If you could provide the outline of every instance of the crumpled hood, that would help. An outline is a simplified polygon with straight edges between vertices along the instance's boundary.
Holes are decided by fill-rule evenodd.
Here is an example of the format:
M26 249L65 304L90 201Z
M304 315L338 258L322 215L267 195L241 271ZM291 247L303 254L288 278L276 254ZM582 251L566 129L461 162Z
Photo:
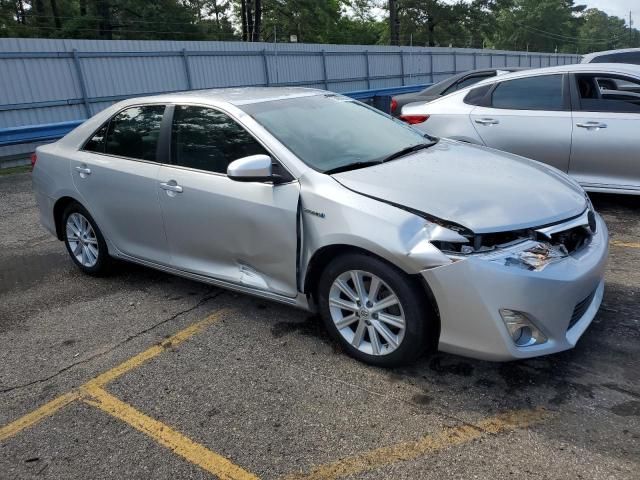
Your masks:
M356 192L425 213L434 217L456 223L479 233L506 231L541 226L557 222L579 215L587 207L583 191L574 181L551 167L515 155L443 139L432 147L384 164L335 174L333 178L346 187Z

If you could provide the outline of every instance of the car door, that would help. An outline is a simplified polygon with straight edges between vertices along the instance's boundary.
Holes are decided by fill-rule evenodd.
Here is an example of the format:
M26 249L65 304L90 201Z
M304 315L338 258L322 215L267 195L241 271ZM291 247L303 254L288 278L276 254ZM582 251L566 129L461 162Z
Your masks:
M472 123L481 139L487 146L527 157L546 163L567 172L570 157L572 124L567 80L563 74L553 74L518 78L499 82L489 91L483 104L474 108L470 115Z
M626 76L598 73L581 73L572 76L572 86L573 120L574 124L570 167L568 172L584 186L632 189L640 189L640 100L640 94L636 93L636 89L640 89L640 79Z
M269 154L261 144L239 124L224 112L207 107L176 104L171 127L171 165L164 165L160 168L157 185L173 267L179 269L229 282L293 297L297 294L296 272L297 260L297 226L299 183L293 180L280 184L253 182L240 182L229 179L226 174L228 164L234 160L251 155L263 153Z
M83 148L73 154L71 161L71 172L74 184L84 203L106 237L119 251L129 256L148 261L168 265L169 255L157 192L156 181L159 168L157 156L160 127L166 105L143 105L129 107L119 112L96 132Z

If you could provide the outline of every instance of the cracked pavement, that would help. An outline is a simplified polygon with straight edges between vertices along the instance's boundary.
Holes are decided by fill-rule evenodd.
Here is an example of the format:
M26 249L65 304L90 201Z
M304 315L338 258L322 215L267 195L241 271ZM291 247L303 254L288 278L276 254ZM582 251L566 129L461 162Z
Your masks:
M399 445L462 426L474 428L498 414L543 407L549 416L530 427L475 434L473 439L411 457L394 450L400 461L379 457L371 468L364 466L346 478L386 479L447 478L532 478L637 479L640 466L640 250L612 245L604 303L599 315L573 351L527 361L497 364L438 353L404 369L384 370L365 366L343 355L314 318L305 312L132 265L121 264L115 273L103 279L84 276L72 265L63 246L39 225L28 173L0 178L0 426L9 423L224 307L232 312L192 338L113 381L106 388L110 394L264 479L279 478L388 446ZM0 478L212 478L207 472L169 451L135 429L83 403L76 402L0 443ZM609 224L613 241L633 244L640 236L640 198L596 195L593 202Z

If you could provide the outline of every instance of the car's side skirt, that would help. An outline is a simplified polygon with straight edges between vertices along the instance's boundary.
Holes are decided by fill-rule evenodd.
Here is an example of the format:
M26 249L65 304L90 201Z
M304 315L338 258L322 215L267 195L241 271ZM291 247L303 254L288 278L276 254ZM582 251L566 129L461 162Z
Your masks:
M278 302L309 311L312 310L311 306L306 295L300 292L294 297L288 297L268 291L258 289L243 285L185 271L171 267L132 257L121 252L116 253L112 255L119 259L138 264L158 270L175 275L226 289L235 291Z

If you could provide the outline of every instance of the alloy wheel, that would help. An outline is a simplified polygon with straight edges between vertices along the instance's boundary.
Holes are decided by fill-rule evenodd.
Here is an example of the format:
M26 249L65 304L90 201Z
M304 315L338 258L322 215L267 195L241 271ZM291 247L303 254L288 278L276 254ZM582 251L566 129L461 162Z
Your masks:
M371 273L360 270L350 270L339 275L332 284L329 293L329 308L331 317L337 329L343 338L356 349L366 354L379 356L389 354L398 348L402 342L406 329L406 322L404 312L398 296L381 278Z
M70 250L77 261L84 267L90 268L96 265L99 255L99 244L94 230L90 223L85 216L78 212L74 212L69 215L66 222L66 237Z

